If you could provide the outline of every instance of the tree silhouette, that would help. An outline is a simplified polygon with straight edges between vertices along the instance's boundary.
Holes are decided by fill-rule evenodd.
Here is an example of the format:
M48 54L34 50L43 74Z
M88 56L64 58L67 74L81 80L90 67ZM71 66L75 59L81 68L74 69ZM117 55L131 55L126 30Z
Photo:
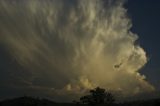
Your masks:
M113 95L111 93L107 92L105 91L107 90L98 87L97 88L90 90L90 94L85 96L82 96L80 99L81 103L86 104L93 104L91 105L96 104L110 104L114 103L115 99Z

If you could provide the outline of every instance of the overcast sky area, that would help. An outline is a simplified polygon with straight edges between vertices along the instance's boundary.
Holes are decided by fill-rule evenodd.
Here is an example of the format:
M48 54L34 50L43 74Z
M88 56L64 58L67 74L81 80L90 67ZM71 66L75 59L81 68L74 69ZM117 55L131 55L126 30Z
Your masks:
M160 0L129 0L125 3L124 0L0 0L0 99L15 97L19 96L30 95L50 98L56 101L71 101L78 98L89 90L98 86L104 88L118 96L117 99L140 98L144 98L146 94L152 98L159 96L155 94L160 91L160 46L159 38L160 31L159 27L160 23L160 16L159 12L160 8Z

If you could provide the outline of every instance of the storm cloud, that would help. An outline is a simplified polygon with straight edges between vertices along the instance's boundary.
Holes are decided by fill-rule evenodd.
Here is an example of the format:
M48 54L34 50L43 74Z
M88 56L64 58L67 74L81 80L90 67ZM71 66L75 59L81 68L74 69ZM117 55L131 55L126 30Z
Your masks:
M1 88L0 92L14 91L9 96L28 94L48 96L60 100L64 99L65 97L69 100L84 94L89 89L99 86L115 92L119 92L124 96L130 96L145 92L150 92L154 90L154 88L146 79L145 75L141 75L139 71L148 61L145 50L136 43L138 36L130 31L132 24L130 19L127 15L127 9L123 8L124 2L123 0L11 0L0 0L0 36L1 66L2 70L0 71L1 81Z

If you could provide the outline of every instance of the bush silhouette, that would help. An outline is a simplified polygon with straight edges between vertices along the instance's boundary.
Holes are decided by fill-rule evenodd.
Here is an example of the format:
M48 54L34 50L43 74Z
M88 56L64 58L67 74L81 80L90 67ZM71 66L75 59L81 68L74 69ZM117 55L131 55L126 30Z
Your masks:
M113 95L111 93L107 92L106 91L105 89L97 87L97 88L90 90L90 94L88 95L82 96L80 99L81 103L86 104L93 104L91 105L96 104L110 104L114 103L115 99Z

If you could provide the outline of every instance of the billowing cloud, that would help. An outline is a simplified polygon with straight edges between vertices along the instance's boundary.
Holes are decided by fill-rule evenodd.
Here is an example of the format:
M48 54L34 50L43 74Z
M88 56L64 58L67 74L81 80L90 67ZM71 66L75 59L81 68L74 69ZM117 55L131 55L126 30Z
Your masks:
M35 91L43 95L50 96L54 96L58 98L66 97L71 98L75 97L75 95L81 95L85 93L87 89L90 89L99 86L115 92L121 92L121 95L125 96L129 96L145 92L149 92L154 90L154 87L146 81L146 77L139 72L142 67L146 64L147 60L146 53L140 46L135 43L138 38L138 36L130 31L132 24L127 15L127 11L123 6L124 2L121 0L13 0L15 1L7 0L0 0L0 43L9 55L15 66L8 73L13 77L13 81L7 80L11 86L10 89L21 89L21 91L31 92Z

